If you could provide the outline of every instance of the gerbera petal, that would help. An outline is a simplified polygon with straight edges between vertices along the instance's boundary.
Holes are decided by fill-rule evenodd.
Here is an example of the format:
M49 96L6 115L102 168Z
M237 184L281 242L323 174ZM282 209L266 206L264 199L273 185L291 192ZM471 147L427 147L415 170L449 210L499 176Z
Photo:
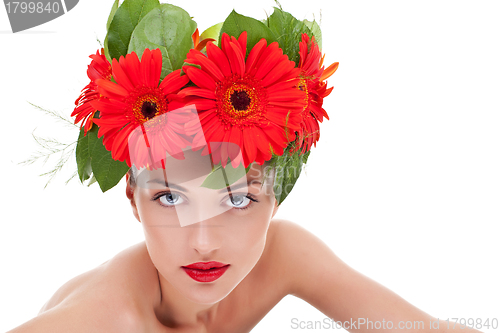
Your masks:
M193 47L196 47L198 45L199 41L199 36L200 38L198 27L192 35L193 45Z
M196 50L201 51L205 48L208 42L213 42L216 40L212 38L207 38L205 39L204 39L200 42L198 44L195 48Z
M294 82L294 85L298 85L299 79L298 77L301 71L301 69L299 68L291 68L293 69L286 73L279 79L282 80L287 81Z
M215 95L214 91L206 89L193 87L187 87L189 88L182 89L178 94L178 96L183 97L183 98L187 96L197 96L215 100Z
M206 111L215 108L215 104L210 104L206 101L210 101L209 99L201 98L196 98L192 99L188 102L189 106L194 107L199 112ZM212 100L213 103L217 103L216 102Z
M218 67L220 69L224 76L230 76L231 74L231 68L228 61L226 56L221 49L216 46L211 42L209 43L208 43L206 48L207 50L207 54L208 58L214 62Z
M306 35L305 32L302 36L302 42L299 43L299 54L300 58L299 63L299 67L303 68L303 64L307 56L308 49L306 40L305 42L304 40L304 36L307 36L308 39L307 33Z
M247 31L243 31L238 38L238 43L241 49L241 51L244 57L245 57L246 53L247 43Z
M89 65L87 72L87 76L93 81L97 80L98 79L105 78L100 69L99 69L94 66ZM109 68L111 69L110 65Z
M130 125L129 125L125 127L115 136L112 148L112 152L114 152L115 156L119 156L122 161L125 156L126 156L126 152L128 152L128 137L131 131L135 129L136 126Z
M186 75L180 75L182 69L178 69L178 70L171 72L162 82L159 87L166 95L173 93L175 93L178 91L189 82L189 77Z
M75 123L75 124L82 120L85 117L89 115L89 113L91 113L96 110L96 109L91 106L90 103L86 103L76 108L75 109L71 115L72 116L76 116Z
M212 109L216 107L216 103L214 100L206 99L198 99L194 104L197 110L205 110Z
M255 78L259 79L259 80L269 73L272 68L274 68L283 55L282 51L278 46L278 42L274 42L266 49L271 50L269 56L267 56L265 61L259 62L259 65L257 70L255 74Z
M202 122L206 125L203 126L203 131L206 137L212 138L214 134L215 131L220 131L220 123L218 119L216 118L216 114L217 113L208 111L206 112L202 112L203 116L203 119L201 113L200 116L200 122Z
M218 119L214 119L207 123L210 127L211 124L214 128L214 130L209 138L206 134L210 132L206 131L205 126L203 128L207 142L221 142L223 139L225 130L221 123L220 123Z
M241 77L244 73L245 71L245 66L244 53L242 53L239 44L236 44L232 42L229 45L233 52L229 52L228 56L231 66L233 72Z
M120 63L115 59L113 59L112 66L113 77L117 83L128 91L133 91L134 87L132 83L123 69L121 65L121 63L125 63L125 59L122 55L122 57L120 57ZM138 56L134 53L126 55L130 60L133 56L137 57Z
M276 83L268 87L267 88L266 90L269 95L274 94L279 94L286 89L288 91L291 89L289 88L293 88L293 90L299 90L295 88L295 84L292 82L284 81L282 82Z
M266 118L271 121L275 123L280 125L284 125L286 120L287 111L283 112L276 112L274 108L270 107L268 110L268 112L266 114Z
M245 70L245 60L246 50L242 50L241 45L237 39L233 36L230 37L231 42L227 43L225 52L228 56L228 59L230 63L233 73L238 75L241 77Z
M86 122L84 126L84 135L86 135L88 131L90 131L92 127L93 123L92 119L94 114L92 112L92 114L88 116L90 117L89 121Z
M271 101L296 101L301 99L305 99L305 92L295 88L291 88L286 89L282 89L281 91L278 91L269 93L269 89L268 92L268 100Z
M269 101L269 105L272 105L281 107L285 109L297 109L301 110L305 105L306 107L305 101L301 101L304 103L302 104L303 105L299 104L301 102L293 101L279 101L275 100L273 101Z
M126 71L129 79L131 83L134 87L145 83L141 74L140 65L141 67L142 60L140 63L137 57L130 57L127 55L125 63L126 67Z
M263 128L264 132L267 133L271 133L274 135L267 135L267 136L275 154L280 155L283 153L283 149L287 146L289 141L286 136L287 136L286 131L281 128L275 125L271 124L265 128Z
M154 76L151 75L150 66L145 64L150 64L152 55L151 52L148 52L144 51L142 57L141 56L140 68L140 72L141 72L143 77L142 79L145 85L149 86L151 87L153 86L158 83L154 81Z
M230 144L229 143L229 138L231 134L231 129L230 129L226 131L225 131L223 139L220 146L218 150L218 154L220 155L221 164L224 168L227 164L228 159L230 156L228 150Z
M295 66L294 62L286 60L279 62L265 77L262 81L262 86L266 87L274 83L279 79L284 76L284 73L287 73L291 71Z
M323 98L328 96L332 91L334 88L333 86L325 90L324 95L323 93Z
M220 43L222 51L227 55L229 51L229 43L232 41L227 33L223 33L221 37Z
M255 161L256 153L257 155L257 150L256 146L252 140L251 134L246 132L248 131L243 131L242 135L244 144L244 151L247 157L247 161L245 167L246 167L251 163Z
M251 75L255 75L258 70L262 67L263 63L269 61L270 56L274 54L275 54L275 56L279 58L279 56L283 54L278 51L280 50L277 42L272 42L274 43L269 44L261 53L258 60L256 62L252 71L248 71ZM264 75L266 74L268 73L264 73Z
M109 141L109 139L113 139L113 135L110 135L116 133L120 130L121 126L128 124L126 122L117 124L115 125L110 125L105 121L101 119L94 119L95 125L96 123L99 127L98 136L99 138L104 136L106 140L104 141Z
M270 154L270 150L269 145L267 138L267 135L259 128L256 127L252 129L252 136L255 143L257 147L262 153L267 154L265 155Z
M303 64L302 69L311 74L315 76L320 68L320 61L321 55L319 49L319 47L315 44L313 45L312 45L308 55L307 56Z
M98 85L97 89L100 94L106 97L114 99L119 99L128 96L128 91L123 88L123 87L108 80L100 79L96 80L97 87Z
M192 82L199 87L211 90L215 90L216 87L215 82L209 75L200 69L197 68L192 66L183 66L184 71Z
M224 76L220 69L218 67L212 60L208 59L205 55L201 54L195 57L195 58L203 69L207 71L215 80L219 81L223 80Z
M101 116L102 118L102 114L113 113L119 114L123 114L125 109L129 106L128 105L120 101L116 100L102 99L103 100L97 100L90 102L91 106L97 110L101 111Z
M240 148L242 145L241 138L241 134L242 132L240 128L236 126L233 126L231 130L231 134L228 141L237 144Z
M320 81L323 81L327 79L332 75L335 73L338 68L339 64L340 63L336 62L334 63L324 70L320 78Z
M254 68L254 66L256 63L260 58L261 53L265 50L267 45L267 41L265 39L261 39L252 49L249 54L246 61L246 71L247 73L251 72Z
M153 80L154 84L157 85L160 80L161 76L162 66L162 55L160 49L156 49L152 51L149 51L149 49L146 49L145 52L148 51L152 53L152 60L154 60L150 63Z

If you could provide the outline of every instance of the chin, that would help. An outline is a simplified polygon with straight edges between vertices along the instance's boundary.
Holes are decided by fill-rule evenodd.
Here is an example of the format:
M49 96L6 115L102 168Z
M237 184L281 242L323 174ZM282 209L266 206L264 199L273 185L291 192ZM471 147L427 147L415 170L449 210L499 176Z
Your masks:
M186 296L186 298L193 302L198 304L211 305L215 304L221 301L228 296L229 293L223 293L199 292L195 292L194 290L190 290Z
M188 286L184 286L183 290L183 294L191 301L200 304L206 304L208 305L217 303L226 298L237 285L238 284L232 283L217 284L217 281L213 283L200 284L200 283L194 281L190 284Z
M245 272L237 272L228 270L225 274L215 281L206 283L202 282L197 282L186 275L187 279L182 282L182 292L185 296L187 298L193 302L201 304L214 304L224 299L235 289L246 276Z

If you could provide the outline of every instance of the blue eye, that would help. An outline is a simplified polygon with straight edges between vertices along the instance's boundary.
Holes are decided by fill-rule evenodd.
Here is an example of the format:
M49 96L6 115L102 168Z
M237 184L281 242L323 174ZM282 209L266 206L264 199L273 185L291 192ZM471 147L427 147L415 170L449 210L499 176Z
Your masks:
M250 199L247 197L243 195L233 195L228 199L227 204L230 206L237 208L241 208L245 207L250 203Z
M246 194L234 194L229 197L226 201L225 204L233 208L241 210L249 208L249 207L252 203L253 202L259 202L252 194L248 193Z
M158 198L163 205L168 206L172 206L177 205L183 202L184 201L181 196L175 193L173 193L169 192L164 194Z

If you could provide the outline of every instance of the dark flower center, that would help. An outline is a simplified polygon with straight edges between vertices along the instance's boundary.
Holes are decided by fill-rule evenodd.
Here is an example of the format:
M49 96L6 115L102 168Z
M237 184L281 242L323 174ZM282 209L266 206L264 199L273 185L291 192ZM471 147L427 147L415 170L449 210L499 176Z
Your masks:
M246 91L234 91L231 95L230 99L231 103L235 110L240 111L247 110L247 109L251 102L251 100Z
M157 107L156 103L150 102L148 101L144 101L141 108L141 111L144 117L149 120L155 116L157 112Z

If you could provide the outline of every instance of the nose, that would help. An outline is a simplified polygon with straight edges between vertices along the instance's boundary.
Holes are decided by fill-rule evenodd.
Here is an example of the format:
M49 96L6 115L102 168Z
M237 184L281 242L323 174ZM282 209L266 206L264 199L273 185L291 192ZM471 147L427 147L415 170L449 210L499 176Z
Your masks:
M217 219L217 216L220 216L232 208L226 205L221 205L218 200L210 200L206 198L214 197L213 190L199 191L205 195L197 197L193 195L190 197L191 201L189 207L182 207L176 210L177 216L181 227L184 227L198 224L204 221L212 223L213 219Z
M213 218L201 222L195 223L187 227L191 229L190 235L189 242L190 247L196 250L199 254L204 255L210 254L220 248L222 244L222 233L223 225L219 224Z

